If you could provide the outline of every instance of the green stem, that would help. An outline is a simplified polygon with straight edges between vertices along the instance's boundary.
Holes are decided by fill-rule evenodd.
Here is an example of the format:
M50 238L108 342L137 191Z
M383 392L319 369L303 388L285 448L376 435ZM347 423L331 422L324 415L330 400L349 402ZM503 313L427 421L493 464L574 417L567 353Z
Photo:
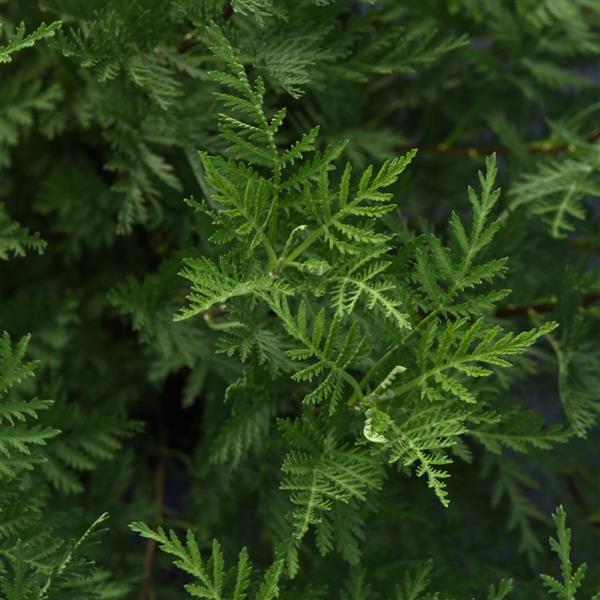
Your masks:
M360 384L353 376L349 374L344 371L343 374L343 378L353 387L354 391L352 398L357 397L360 402L365 398Z
M262 242L267 254L269 262L269 271L274 273L274 269L278 261L278 258L270 242L264 234L263 234L262 238Z
M292 262L307 250L314 243L315 243L322 233L324 229L322 225L311 234L294 250L287 256L282 258L282 267L287 263Z
M269 226L269 231L267 239L271 248L277 232L278 212L281 172L280 165L277 164L274 172L273 193L273 197L267 220L270 221ZM273 251L274 257L270 259L270 271L274 272L276 266L279 260Z
M375 373L399 347L399 344L395 344L374 363L369 370L360 381L361 388L369 382L371 378Z
M370 381L372 377L389 358L391 356L403 345L407 342L414 333L434 317L439 314L439 309L436 309L419 322L419 324L413 329L398 343L393 346L378 359L371 367L361 380L359 386L360 394L354 393L351 397L348 403L351 406L355 406L360 400L364 399L364 394L363 390L366 384Z

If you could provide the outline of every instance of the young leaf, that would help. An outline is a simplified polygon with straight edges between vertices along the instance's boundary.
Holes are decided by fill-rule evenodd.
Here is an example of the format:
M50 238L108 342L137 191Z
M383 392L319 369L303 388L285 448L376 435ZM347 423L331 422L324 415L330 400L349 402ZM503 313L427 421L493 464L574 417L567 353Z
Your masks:
M553 595L560 600L575 600L577 591L581 585L586 573L586 563L582 564L575 569L572 564L570 555L571 551L571 530L566 527L566 514L562 506L559 506L553 515L553 518L556 529L556 538L550 538L549 542L552 550L559 558L562 581L560 581L550 575L542 574L541 577L544 587Z
M13 61L11 55L21 50L32 46L39 40L53 37L61 25L61 21L56 21L49 24L41 23L36 30L29 34L26 34L24 22L20 24L13 35L5 46L0 46L0 63L5 63Z

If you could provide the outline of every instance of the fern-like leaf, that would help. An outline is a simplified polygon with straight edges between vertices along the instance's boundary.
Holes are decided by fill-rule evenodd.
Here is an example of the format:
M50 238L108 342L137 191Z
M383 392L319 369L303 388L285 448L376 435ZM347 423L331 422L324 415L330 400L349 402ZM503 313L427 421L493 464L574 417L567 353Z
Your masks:
M473 188L468 187L468 195L472 210L472 222L468 230L457 214L453 212L449 221L449 232L453 245L453 249L446 248L437 236L431 235L427 247L417 252L417 270L419 284L427 299L428 307L438 313L463 314L481 313L483 309L491 307L508 293L506 290L495 290L490 293L474 294L471 290L504 275L507 258L493 259L481 262L480 256L493 239L500 227L500 220L490 220L491 213L498 200L500 192L494 186L497 172L495 156L493 155L486 160L486 171L478 173L482 193L478 195Z
M470 411L455 407L451 410L439 405L412 405L393 417L374 403L370 403L367 409L364 430L364 436L384 453L390 463L398 462L408 470L416 466L417 477L425 476L428 484L445 507L450 505L445 480L450 476L446 468L454 461L445 451L458 444L460 436L468 432L467 421L471 415Z
M427 561L420 564L412 571L407 571L404 576L403 582L395 587L395 600L417 600L427 598L431 600L436 600L438 594L434 595L425 594L431 582L430 576L433 566L432 561Z
M360 386L348 371L360 353L365 339L360 333L358 324L354 323L346 333L342 333L342 323L340 317L334 317L327 326L325 310L323 308L313 319L309 326L309 308L303 300L298 309L297 315L293 314L286 298L280 294L274 294L270 300L270 305L282 321L286 330L293 338L302 343L303 347L286 351L288 356L295 361L313 360L311 364L295 372L292 378L297 382L312 381L319 377L319 384L303 399L307 403L329 403L329 410L332 414L342 398L344 388L349 385L360 395Z
M145 538L155 541L164 552L172 556L177 567L193 577L193 582L183 586L192 597L214 600L246 600L251 584L252 571L247 550L244 548L240 551L236 567L226 570L222 549L218 541L213 540L210 557L206 562L202 557L201 550L193 533L188 531L183 543L173 530L166 531L160 527L155 531L142 522L134 522L129 527ZM256 595L256 600L272 600L279 595L278 584L281 572L281 561L275 561L265 574Z
M527 452L529 448L550 449L554 444L567 442L572 436L571 432L559 426L544 427L544 423L537 414L531 411L520 411L516 410L506 413L497 419L492 419L480 426L474 427L471 431L471 435L485 446L488 451L500 454L503 447L518 452Z
M258 275L253 279L246 279L233 272L224 259L218 265L206 257L185 259L185 265L180 274L192 284L191 290L187 297L191 306L184 309L176 316L176 320L183 320L207 311L215 305L225 304L229 299L253 294L258 295L270 290L274 281L266 275Z
M332 295L337 314L342 316L351 314L359 301L363 300L368 310L377 310L385 317L395 324L398 329L410 329L409 314L402 312L403 302L398 296L399 284L385 274L391 264L384 260L372 260L380 255L379 251L374 254L368 255L364 258L353 263L339 274L331 278L334 284Z
M549 542L552 551L559 557L562 581L560 581L550 575L542 574L541 576L544 587L553 595L560 600L575 600L577 591L580 587L585 577L586 571L586 563L582 564L578 567L574 568L570 557L571 547L571 530L566 527L566 514L562 506L559 506L553 515L553 518L556 529L556 538L550 538Z
M28 336L21 339L14 347L8 334L4 333L0 338L0 478L13 478L21 469L30 469L42 459L33 452L35 447L44 446L48 440L59 433L57 429L30 424L30 420L37 420L39 412L48 409L53 403L47 400L23 400L11 393L11 388L33 375L35 363L24 360L29 340Z
M377 461L367 452L359 448L337 446L332 436L327 434L323 440L322 434L309 423L295 424L284 420L281 425L285 437L296 448L288 453L282 467L284 475L280 488L291 493L291 502L297 507L292 511L291 518L294 528L294 537L299 540L305 535L311 525L315 525L321 522L324 513L331 511L336 502L348 503L352 500L364 501L368 491L379 488L382 480L382 471Z
M434 401L438 401L450 397L469 403L477 402L475 396L464 384L462 380L466 377L477 378L489 376L494 372L487 367L507 367L512 366L507 357L522 354L541 337L546 335L557 327L557 323L551 322L516 335L511 332L505 333L500 326L485 327L483 317L468 326L466 319L463 318L447 323L439 334L437 321L432 320L422 336L417 355L420 374L395 390L397 395L405 394L415 388L419 389L422 397ZM437 344L437 349L433 349L434 340Z
M31 47L39 40L53 37L61 25L60 21L56 21L49 24L41 23L36 30L29 34L26 34L24 22L20 24L6 45L0 47L0 63L12 62L12 54L29 47Z
M230 143L230 152L252 164L269 167L274 171L279 168L279 154L275 144L274 137L283 117L283 112L268 120L263 107L263 100L265 89L262 79L258 78L253 86L249 81L245 68L231 44L218 27L214 25L207 28L207 34L210 41L210 49L216 57L222 60L228 71L210 71L211 78L229 91L217 92L216 95L230 111L240 117L224 114L220 115L220 134Z
M523 204L534 214L540 216L548 226L552 236L557 239L564 238L575 230L576 222L585 220L587 212L586 207L586 199L597 197L600 193L600 164L597 151L593 149L576 158L566 158L546 160L540 163L536 169L522 176L512 189L512 195L516 198L511 206L513 210Z
M14 256L24 256L27 249L34 250L41 254L47 244L41 239L37 233L30 233L28 229L11 220L8 216L3 205L0 203L0 260L7 260L11 254Z

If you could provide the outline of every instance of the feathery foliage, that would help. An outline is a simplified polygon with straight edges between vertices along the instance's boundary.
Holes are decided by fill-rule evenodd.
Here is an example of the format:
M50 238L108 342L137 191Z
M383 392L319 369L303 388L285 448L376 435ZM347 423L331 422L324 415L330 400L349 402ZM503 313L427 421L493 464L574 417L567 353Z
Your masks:
M52 403L48 400L30 399L23 399L12 393L12 388L27 378L33 376L34 362L24 360L29 338L24 336L14 347L8 334L5 331L0 340L0 455L0 473L3 478L12 478L17 476L22 469L31 469L42 457L34 452L35 447L46 445L46 440L58 434L58 430L30 423L38 419L38 412L48 409Z
M562 581L558 581L553 577L545 574L541 575L542 579L544 585L551 594L563 600L572 600L585 577L586 567L584 563L574 570L570 557L571 547L571 530L566 527L566 515L563 507L559 506L553 516L556 529L557 538L550 538L550 546L552 550L559 558Z
M9 255L18 256L24 256L27 250L35 250L39 252L43 251L45 245L45 241L41 240L38 234L31 234L28 229L21 226L9 218L3 206L0 205L0 259L5 260L9 258Z
M12 58L11 54L15 53L26 48L31 47L38 41L47 38L53 37L60 26L60 21L56 21L48 25L41 23L36 30L29 34L26 34L25 26L23 22L20 23L8 40L3 46L0 46L0 63L12 62Z
M600 244L598 120L600 6L596 0L352 0L48 0L33 2L0 1L0 502L0 598L9 600L100 599L326 600L599 599L597 433L600 408L598 248Z

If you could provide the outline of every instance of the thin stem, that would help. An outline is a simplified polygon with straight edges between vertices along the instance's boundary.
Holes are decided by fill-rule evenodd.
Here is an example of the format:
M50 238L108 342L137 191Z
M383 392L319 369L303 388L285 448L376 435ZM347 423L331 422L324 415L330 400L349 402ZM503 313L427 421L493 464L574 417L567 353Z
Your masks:
M314 231L286 257L282 257L282 262L281 260L282 267L287 263L293 261L306 251L312 244L316 242L324 230L323 226L320 226Z
M270 221L269 228L269 232L266 240L271 248L272 249L277 231L279 195L280 191L281 169L279 163L277 163L274 173L273 192L273 197L267 220ZM274 273L279 260L273 249L273 257L269 256L270 266L270 271Z
M411 149L416 148L420 154L455 156L464 156L477 159L495 153L501 155L506 155L511 153L509 147L503 144L488 144L465 146L454 146L443 142L436 144L421 144L399 145L395 147L395 151L401 153L407 152ZM560 143L546 139L529 142L525 146L526 150L532 154L539 154L554 155L566 153L573 154L577 152L578 148L572 144ZM587 136L586 141L589 144L594 143L600 139L600 129L596 129Z
M351 385L354 390L353 397L357 396L359 400L364 400L364 395L360 383L351 375L343 371L343 378Z
M375 373L400 346L396 344L386 352L373 364L369 370L363 377L360 382L361 389L369 382L371 378Z
M158 459L155 470L154 481L155 494L154 497L154 511L153 528L157 527L162 523L165 497L166 477L166 455L163 451L166 440L166 436L165 421L162 414L162 404L159 398L159 429L158 433L159 443L158 445L159 449ZM144 577L141 584L139 594L139 600L151 600L154 596L152 588L152 573L157 551L157 541L149 539L146 544L146 549L144 559Z
M370 381L372 377L387 360L391 356L403 345L407 342L414 333L430 320L439 314L439 309L436 309L423 318L416 327L411 330L400 342L394 345L376 361L362 378L359 385L360 389L360 395L353 394L348 403L351 406L355 406L358 402L364 398L364 394L363 390L366 384Z
M268 258L269 262L269 272L273 272L275 266L277 265L278 259L277 255L274 250L273 247L267 238L263 234L262 241L263 245L267 253Z
M500 318L508 318L516 316L527 316L531 310L537 313L546 313L551 312L555 307L558 300L554 297L541 299L525 305L512 305L496 308L495 317ZM584 309L600 300L600 291L592 290L583 294L581 298L581 308Z

